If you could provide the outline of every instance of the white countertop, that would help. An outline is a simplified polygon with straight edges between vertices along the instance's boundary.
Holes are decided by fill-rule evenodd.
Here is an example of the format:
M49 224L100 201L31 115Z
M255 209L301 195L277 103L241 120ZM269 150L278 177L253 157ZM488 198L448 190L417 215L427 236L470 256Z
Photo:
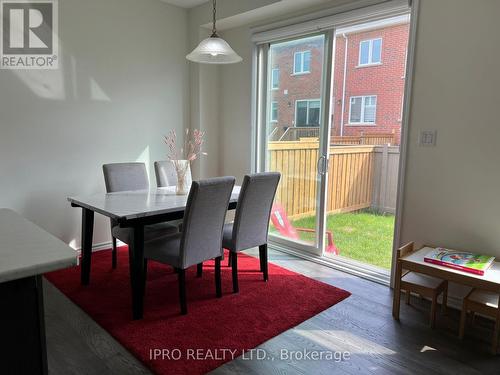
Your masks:
M0 209L0 282L4 282L45 273L73 266L77 264L77 252L60 240L21 216L12 210L11 209Z

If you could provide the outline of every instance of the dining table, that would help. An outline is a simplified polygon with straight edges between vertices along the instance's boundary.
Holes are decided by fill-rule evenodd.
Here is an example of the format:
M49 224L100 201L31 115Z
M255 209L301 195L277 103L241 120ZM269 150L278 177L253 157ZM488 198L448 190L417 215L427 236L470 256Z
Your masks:
M94 217L96 213L106 216L118 223L123 228L131 228L131 234L128 246L132 303L132 316L133 320L142 318L145 286L144 265L144 226L182 219L187 205L188 195L177 195L175 186L143 190L108 193L100 193L84 196L67 197L72 207L82 208L81 250L81 284L87 286L90 282L93 244L93 237ZM231 211L236 208L240 190L240 186L234 186L228 207Z

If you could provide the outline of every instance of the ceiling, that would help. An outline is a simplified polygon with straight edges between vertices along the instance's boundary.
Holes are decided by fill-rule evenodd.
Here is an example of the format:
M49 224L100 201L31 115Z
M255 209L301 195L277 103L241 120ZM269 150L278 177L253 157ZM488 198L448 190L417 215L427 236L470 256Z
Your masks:
M192 8L204 3L208 2L210 0L161 0L172 5L185 8Z

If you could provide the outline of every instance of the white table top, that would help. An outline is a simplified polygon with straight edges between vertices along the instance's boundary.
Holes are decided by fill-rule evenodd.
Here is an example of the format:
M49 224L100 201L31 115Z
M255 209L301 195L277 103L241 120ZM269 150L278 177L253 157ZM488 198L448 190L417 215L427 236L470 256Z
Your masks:
M425 262L424 257L434 249L429 247L425 247L401 259L405 262L410 262L418 264L425 264L426 267L434 268L447 273L454 274L493 283L500 284L500 262L495 261L483 276L474 274L435 264L427 262Z
M184 211L187 203L187 195L176 195L174 186L173 187L157 188L150 190L146 190L112 193L104 193L83 197L69 197L68 200L73 203L114 219L121 220L127 220L175 212ZM239 198L240 186L235 186L233 190L230 202L235 204Z
M73 266L77 264L77 252L66 244L10 209L0 209L0 282L4 282L45 273L56 270Z

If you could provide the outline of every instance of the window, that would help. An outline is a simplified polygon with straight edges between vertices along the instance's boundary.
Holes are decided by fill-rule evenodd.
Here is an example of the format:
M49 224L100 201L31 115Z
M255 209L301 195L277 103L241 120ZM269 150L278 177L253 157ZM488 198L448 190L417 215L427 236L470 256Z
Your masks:
M375 124L376 116L377 96L357 96L350 98L349 124Z
M367 40L360 42L359 57L359 66L375 64L381 63L381 56L382 38Z
M310 69L311 53L310 51L302 51L300 52L296 52L294 55L294 74L299 74L310 73Z
M296 109L295 126L319 126L320 118L320 110L321 106L320 104L320 100L296 100Z
M277 101L273 101L271 104L271 108L270 121L273 122L277 122L278 120L278 103Z
M273 70L272 68L271 83L271 87L273 90L279 88L279 74L280 70L278 68L274 68Z

